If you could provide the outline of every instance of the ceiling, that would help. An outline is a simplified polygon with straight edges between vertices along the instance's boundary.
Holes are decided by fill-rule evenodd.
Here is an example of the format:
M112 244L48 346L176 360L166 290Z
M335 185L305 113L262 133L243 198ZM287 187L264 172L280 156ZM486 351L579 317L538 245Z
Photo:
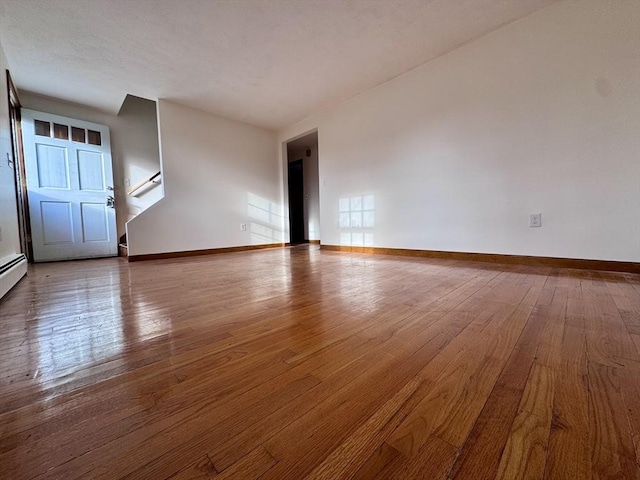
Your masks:
M18 89L82 104L116 113L127 94L153 99L162 98L274 130L350 98L547 5L555 0L120 0L0 0L0 39Z

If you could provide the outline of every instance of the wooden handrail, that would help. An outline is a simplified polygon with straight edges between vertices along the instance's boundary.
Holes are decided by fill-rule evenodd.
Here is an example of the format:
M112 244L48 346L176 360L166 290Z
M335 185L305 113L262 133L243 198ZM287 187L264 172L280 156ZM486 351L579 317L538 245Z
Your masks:
M130 190L126 194L131 195L144 186L149 183L157 183L153 181L157 178L157 177L161 175L161 172L157 172L157 173L145 180L144 180L136 185Z

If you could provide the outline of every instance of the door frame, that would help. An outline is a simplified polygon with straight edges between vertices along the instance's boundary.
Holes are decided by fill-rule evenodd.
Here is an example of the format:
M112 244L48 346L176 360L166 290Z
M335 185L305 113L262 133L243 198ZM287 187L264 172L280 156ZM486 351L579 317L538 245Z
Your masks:
M7 68L6 73L8 104L8 110L14 174L14 179L18 225L19 238L21 251L26 257L29 263L33 263L33 252L31 234L31 227L26 180L26 171L23 142L21 118L21 113L22 105L19 99L18 92L13 81L9 70Z
M301 138L319 131L317 127L316 127L280 141L281 164L282 170L282 197L283 210L285 213L285 219L283 226L285 230L285 238L289 237L289 241L285 244L291 245L291 237L289 215L290 217L289 206L289 191L288 184L289 178L288 173L289 167L288 148L288 144ZM318 132L318 148L319 150L320 136ZM321 187L319 190L320 197L322 196ZM320 160L318 157L318 167L320 167ZM315 243L318 241L315 240L309 243ZM320 183L320 177L318 179Z

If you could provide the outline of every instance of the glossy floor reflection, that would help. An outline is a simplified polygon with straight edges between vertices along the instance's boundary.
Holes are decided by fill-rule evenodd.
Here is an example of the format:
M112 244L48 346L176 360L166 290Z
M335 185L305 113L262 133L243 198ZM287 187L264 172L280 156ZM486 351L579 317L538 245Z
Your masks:
M490 479L497 478L640 478L640 277L636 275L327 252L311 245L290 248L135 263L114 259L35 265L27 277L0 302L0 478L141 478L260 478L283 479L314 478Z

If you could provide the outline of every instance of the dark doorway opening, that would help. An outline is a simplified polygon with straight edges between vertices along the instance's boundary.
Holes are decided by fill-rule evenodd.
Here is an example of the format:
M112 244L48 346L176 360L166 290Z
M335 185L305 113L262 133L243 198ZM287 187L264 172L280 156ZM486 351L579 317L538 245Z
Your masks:
M290 244L296 244L305 243L304 218L304 188L303 159L288 162L288 180L289 202Z
M314 131L289 141L286 143L287 159L288 189L289 224L289 242L294 245L307 243L320 244L320 194L319 165L318 132Z

